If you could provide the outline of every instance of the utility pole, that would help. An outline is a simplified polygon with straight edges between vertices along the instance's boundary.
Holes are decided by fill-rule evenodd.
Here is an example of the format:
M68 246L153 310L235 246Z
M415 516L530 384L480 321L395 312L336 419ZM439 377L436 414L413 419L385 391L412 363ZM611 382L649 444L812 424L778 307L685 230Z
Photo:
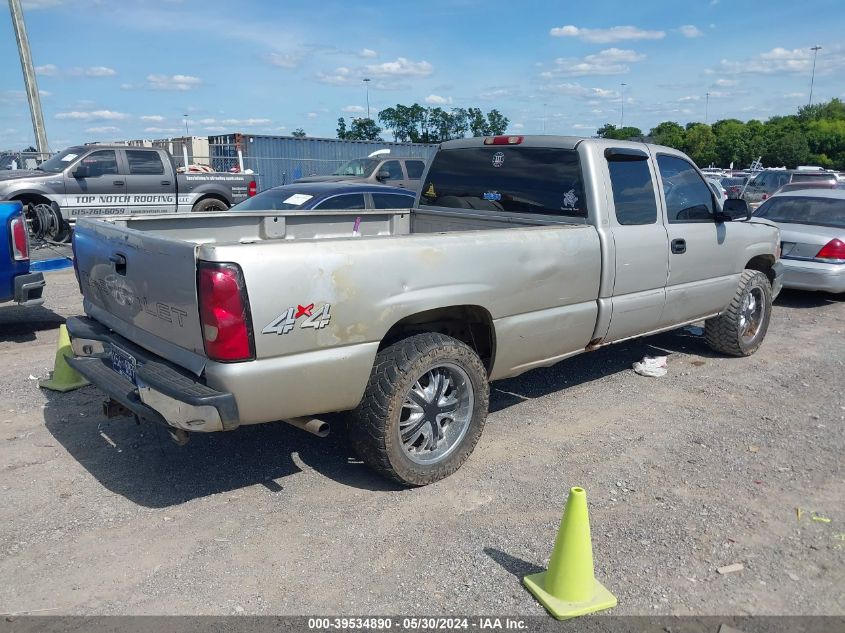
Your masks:
M188 121L189 115L187 114L183 114L185 124L186 136L186 137L190 137L189 130Z
M706 92L705 116L705 125L707 125L709 120L709 99L710 93Z
M545 102L543 105L543 110L542 129L544 135L546 132L546 108L547 104Z
M20 0L9 0L9 5L18 48L24 79L25 87L31 114L33 129L38 153L46 154L50 152L47 140L37 83Z
M372 80L369 78L363 78L362 80L365 84L366 97L367 111L367 119L370 119L370 115L369 92L369 82Z
M621 108L620 125L620 129L624 127L624 98L625 86L628 85L624 82L620 84L621 86Z
M818 51L822 49L822 47L818 45L810 48L814 53L812 69L811 80L811 85L810 89L808 106L812 105L813 88L814 84L814 78L816 62Z

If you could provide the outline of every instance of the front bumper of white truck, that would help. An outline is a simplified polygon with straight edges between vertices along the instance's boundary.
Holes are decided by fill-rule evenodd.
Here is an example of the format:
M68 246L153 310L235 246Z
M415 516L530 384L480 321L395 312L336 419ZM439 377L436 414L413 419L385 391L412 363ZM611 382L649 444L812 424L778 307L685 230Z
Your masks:
M205 384L202 379L178 367L123 338L93 319L82 317L74 317L66 320L74 355L66 359L68 364L120 405L140 418L168 425L175 428L193 432L211 432L235 429L239 424L237 404L232 394L215 390Z

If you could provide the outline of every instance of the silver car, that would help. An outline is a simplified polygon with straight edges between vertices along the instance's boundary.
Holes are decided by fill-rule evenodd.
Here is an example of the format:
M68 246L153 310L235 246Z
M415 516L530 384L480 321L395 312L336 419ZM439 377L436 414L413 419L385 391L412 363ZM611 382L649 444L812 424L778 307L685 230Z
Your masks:
M776 223L781 231L782 261L784 268L784 287L838 293L845 292L845 190L805 190L777 194L765 201L755 212L754 216L768 219Z

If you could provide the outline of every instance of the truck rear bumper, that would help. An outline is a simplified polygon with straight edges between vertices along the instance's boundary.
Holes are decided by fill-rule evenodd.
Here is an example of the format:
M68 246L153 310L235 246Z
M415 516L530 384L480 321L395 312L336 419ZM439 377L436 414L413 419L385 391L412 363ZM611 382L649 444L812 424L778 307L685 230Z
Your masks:
M42 294L46 283L41 272L34 272L26 274L19 275L14 278L14 301L23 306L29 307L41 305L44 301Z
M142 418L188 431L209 432L235 429L239 425L238 410L233 394L212 389L201 380L116 334L95 320L83 317L74 317L66 320L74 355L66 360L69 364L92 383L126 408ZM130 355L135 362L134 381L112 369L112 346Z

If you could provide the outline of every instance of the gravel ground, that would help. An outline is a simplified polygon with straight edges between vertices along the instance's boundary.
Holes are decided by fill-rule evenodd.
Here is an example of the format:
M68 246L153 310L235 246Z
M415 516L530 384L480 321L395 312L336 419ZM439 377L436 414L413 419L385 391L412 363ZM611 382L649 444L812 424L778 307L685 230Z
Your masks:
M59 323L82 310L72 270L47 274L46 305L35 309L0 307L0 385L5 396L0 417L0 576L15 581L0 583L0 612L63 614L498 614L541 615L545 612L520 585L520 578L547 563L568 488L578 484L588 490L597 576L620 600L614 614L685 615L845 614L845 490L843 486L845 303L828 295L787 292L778 300L767 340L758 353L747 359L722 358L710 352L699 335L683 330L615 346L495 384L487 427L474 454L458 474L423 489L402 490L372 474L348 452L340 430L324 441L281 423L204 436L178 448L156 427L101 416L102 395L92 386L65 395L39 391L34 379L51 369ZM644 379L630 370L632 362L660 350L670 353L668 376ZM740 562L744 570L722 575L716 568Z

